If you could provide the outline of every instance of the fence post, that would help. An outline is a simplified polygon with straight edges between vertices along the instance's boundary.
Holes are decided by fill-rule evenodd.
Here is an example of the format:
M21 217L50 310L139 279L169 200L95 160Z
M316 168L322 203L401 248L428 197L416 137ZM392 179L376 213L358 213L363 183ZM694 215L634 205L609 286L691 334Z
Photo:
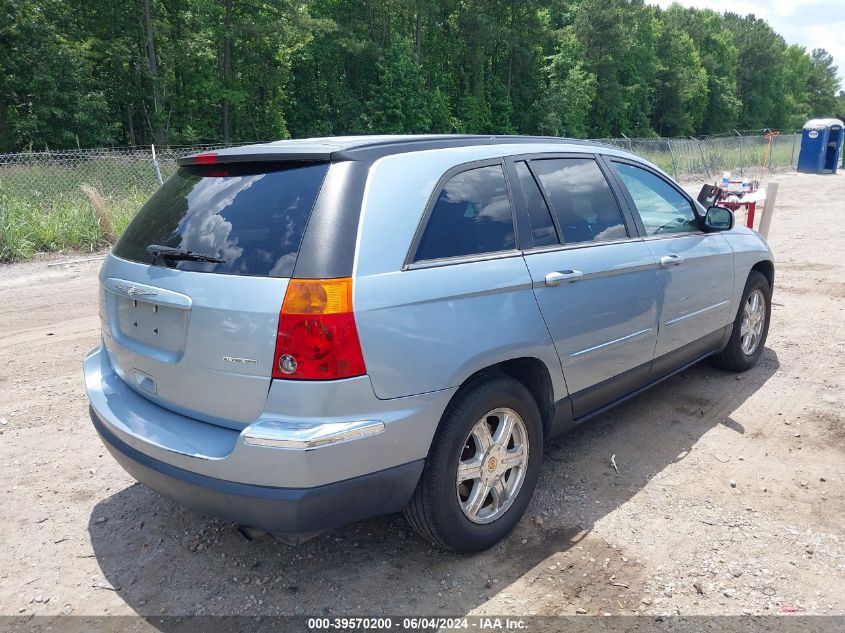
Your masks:
M666 139L672 161L673 168L673 172L675 180L678 180L678 173L676 159L674 151L672 145L671 139Z
M766 191L766 198L764 204L763 214L760 221L759 230L760 234L767 238L770 229L779 183L775 181L770 181L767 186Z
M797 167L795 163L795 152L796 142L798 134L794 133L793 134L793 140L792 149L791 162L790 167L794 169L798 168Z
M735 134L739 137L740 161L740 176L744 176L744 157L743 138L741 134L735 129L734 130Z
M772 171L772 160L775 149L777 142L778 135L772 135L770 141L768 159L768 167L769 171Z
M158 162L156 157L155 148L153 144L151 144L152 161L155 173L159 186L163 185L163 180Z
M695 141L698 147L701 157L703 166L708 180L711 178L708 165L707 164L701 143L701 141L691 136L690 138Z
M620 132L621 136L627 141L629 148L629 150L632 154L633 152L631 139L624 134L625 133Z

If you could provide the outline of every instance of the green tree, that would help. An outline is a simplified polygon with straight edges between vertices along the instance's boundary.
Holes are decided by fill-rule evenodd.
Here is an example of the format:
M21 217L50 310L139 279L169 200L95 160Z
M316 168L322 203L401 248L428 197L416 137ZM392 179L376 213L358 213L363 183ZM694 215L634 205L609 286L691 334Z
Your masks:
M642 0L582 0L575 10L573 25L584 50L585 71L596 78L595 94L589 114L589 135L596 137L617 136L621 133L632 135L646 135L650 130L648 122L652 101L652 86L656 69L656 59L653 45L654 29L652 9L644 6Z
M397 39L388 48L376 64L377 72L377 79L369 98L366 110L362 115L365 122L362 126L370 130L381 133L390 133L427 132L432 126L432 107L426 87L422 69L417 61L413 39Z
M838 68L833 62L832 56L825 49L817 48L812 51L810 58L810 69L808 75L806 89L810 110L812 116L825 117L830 116L837 110L837 101L836 94L841 86L838 76Z
M811 116L812 108L809 101L809 95L807 91L807 86L812 70L812 63L804 48L796 45L789 45L784 53L784 71L783 75L784 93L783 97L786 102L786 107L789 113L786 127L791 130L800 129Z
M737 97L742 104L738 124L743 129L781 128L785 126L789 119L788 107L783 98L784 87L783 81L785 41L766 22L751 15L743 17L730 13L725 13L726 23L734 35L739 54L737 68Z
M695 43L702 66L706 72L708 88L707 103L701 123L694 134L711 134L724 132L736 128L741 105L737 93L736 79L738 55L733 33L728 29L722 16L711 10L702 10L686 8L678 16L685 31Z
M683 9L678 5L673 5L662 17L657 51L658 59L658 69L655 80L655 100L652 115L652 121L655 131L662 136L689 136L701 128L708 102L708 75L702 64L694 41L683 29Z
M0 150L117 144L241 142L299 136L389 132L545 133L595 137L706 134L732 130L795 127L808 117L843 111L835 67L829 53L789 46L763 19L673 6L664 11L641 0L153 0L64 2L60 0L0 0Z
M542 113L537 130L542 134L583 138L587 136L589 128L588 118L596 92L596 76L584 69L583 49L572 27L562 29L557 52L549 57L545 69L547 76L547 86L542 95L538 110Z
M367 131L362 126L370 89L377 82L378 75L376 67L382 46L390 34L390 14L378 3L361 0L315 0L310 7L310 14L325 27L292 55L291 79L287 86L285 109L289 127L296 136L308 136L356 133Z
M75 23L75 13L61 1L1 0L0 8L0 66L4 70L0 75L0 151L24 148L62 148L107 144L114 132L114 123L108 120L106 99L92 76L91 51L87 42L72 39L63 32L59 25L69 26Z

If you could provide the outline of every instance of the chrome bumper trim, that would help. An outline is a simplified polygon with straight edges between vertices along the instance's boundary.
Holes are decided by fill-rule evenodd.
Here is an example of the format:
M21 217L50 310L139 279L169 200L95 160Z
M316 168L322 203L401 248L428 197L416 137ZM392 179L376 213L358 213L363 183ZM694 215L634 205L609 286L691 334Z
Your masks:
M295 450L312 450L319 447L367 437L384 432L385 426L383 422L375 420L344 422L310 423L299 423L269 420L255 422L242 432L243 441L246 445Z

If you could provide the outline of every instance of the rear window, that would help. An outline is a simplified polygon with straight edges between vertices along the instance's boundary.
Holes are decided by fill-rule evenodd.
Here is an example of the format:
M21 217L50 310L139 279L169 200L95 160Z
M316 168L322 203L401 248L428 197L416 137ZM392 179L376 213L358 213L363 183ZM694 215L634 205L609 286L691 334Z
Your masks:
M153 263L153 258L145 249L150 245L160 245L225 260L221 263L189 261L158 257L156 265L192 271L251 276L290 277L309 216L328 168L328 163L300 165L257 164L183 167L160 188L142 208L130 224L114 248L115 256L142 263Z
M429 260L492 253L515 249L513 217L504 174L500 164L466 170L452 177L444 186L431 212L429 220L418 246L415 261Z

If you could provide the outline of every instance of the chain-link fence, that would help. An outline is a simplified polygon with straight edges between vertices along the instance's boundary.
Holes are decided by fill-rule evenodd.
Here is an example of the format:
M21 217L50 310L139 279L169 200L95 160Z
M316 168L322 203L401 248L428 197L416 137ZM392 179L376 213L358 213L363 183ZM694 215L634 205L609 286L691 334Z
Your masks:
M92 251L114 241L141 206L176 169L176 158L212 147L190 147L155 150L149 146L141 148L97 149L0 154L0 262L29 258L35 253L74 249Z
M160 185L162 179L166 179L176 171L176 160L182 156L213 148L205 146L178 148L156 149L148 146L141 148L124 148L52 151L6 154L0 154L0 194L17 199L39 201L44 206L78 199L83 193L81 187L86 186L95 189L107 200L114 201L127 197L149 197Z
M696 179L711 180L720 178L723 171L731 171L733 175L760 180L767 172L793 169L796 165L801 136L799 132L787 134L731 135L701 138L630 138L596 139L603 142L630 151L647 159L678 179Z
M109 243L120 233L140 206L176 169L176 159L187 154L216 148L211 145L157 149L149 147L58 151L0 154L0 262L26 258L37 252L73 249L93 250ZM702 139L633 138L597 139L603 142L638 154L680 179L716 180L725 169L739 176L760 179L766 172L794 168L801 134L784 134L772 136L759 135L710 137Z

